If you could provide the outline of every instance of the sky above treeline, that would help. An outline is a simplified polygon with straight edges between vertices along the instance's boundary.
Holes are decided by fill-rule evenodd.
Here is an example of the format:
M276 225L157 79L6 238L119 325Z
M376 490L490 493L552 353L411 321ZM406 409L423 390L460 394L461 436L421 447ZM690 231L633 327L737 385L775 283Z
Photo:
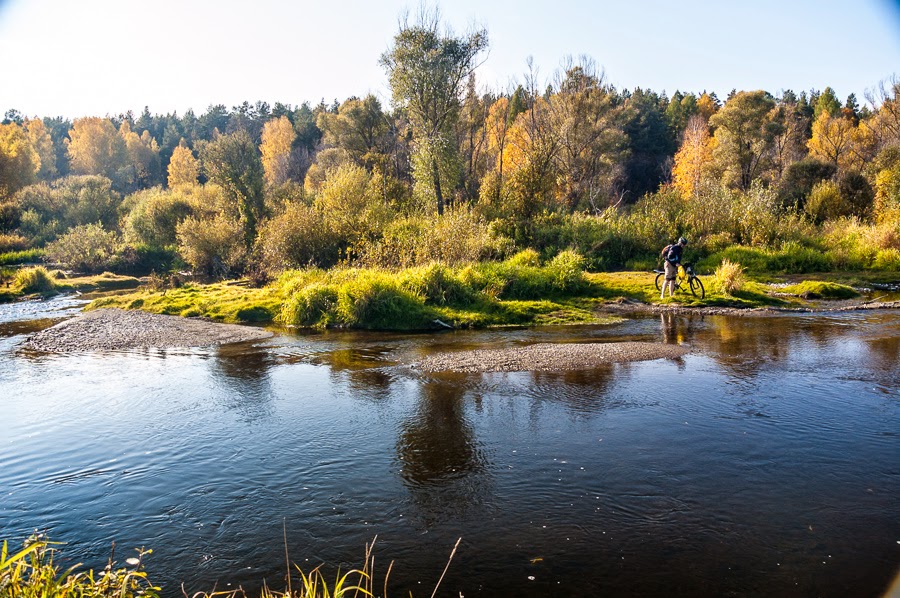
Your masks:
M391 95L378 57L389 48L404 9L415 15L420 3L401 0L290 1L176 0L0 0L0 55L3 59L0 112L14 108L29 116L85 116L139 112L147 105L152 113L203 111L211 104L236 105L246 100L291 103L333 101L374 92L387 106ZM900 72L900 0L755 0L751 2L707 1L471 0L456 0L440 4L443 21L459 34L477 25L488 29L491 50L477 73L481 89L501 90L524 80L527 57L532 56L541 80L548 81L566 56L590 55L605 71L608 81L620 89L639 87L660 91L715 91L723 100L732 89L762 89L775 93L832 87L841 99L854 92L862 105L864 92Z

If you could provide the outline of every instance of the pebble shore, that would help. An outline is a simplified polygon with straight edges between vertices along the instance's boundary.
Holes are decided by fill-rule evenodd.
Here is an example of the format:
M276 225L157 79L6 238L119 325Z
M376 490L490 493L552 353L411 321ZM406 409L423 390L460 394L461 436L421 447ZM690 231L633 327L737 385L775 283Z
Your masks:
M686 346L644 342L617 342L613 343L548 343L502 349L479 350L434 354L417 362L411 367L426 372L502 372L525 371L558 371L589 368L603 363L640 361L665 358L674 359L689 353L691 348Z
M265 339L273 335L268 331L248 326L224 324L173 316L154 314L136 310L101 309L86 312L35 334L26 340L24 348L37 351L58 353L146 348L176 348L214 346L230 343Z

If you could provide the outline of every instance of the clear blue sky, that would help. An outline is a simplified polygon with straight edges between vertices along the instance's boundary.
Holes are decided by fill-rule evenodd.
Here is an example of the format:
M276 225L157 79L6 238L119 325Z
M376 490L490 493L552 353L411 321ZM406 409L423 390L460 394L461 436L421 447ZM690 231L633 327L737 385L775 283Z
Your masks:
M104 115L149 107L153 113L193 108L199 115L213 102L232 106L245 100L292 103L330 101L373 92L387 102L389 91L378 58L390 45L401 12L408 7L415 12L419 3L400 0L291 1L169 0L0 0L0 54L3 66L0 112L13 107L29 115ZM587 54L605 69L609 81L620 88L645 87L661 92L715 90L723 99L731 89L800 90L832 86L842 100L853 91L862 102L862 92L900 71L900 2L884 0L806 0L700 1L458 0L441 4L445 22L461 33L474 22L489 29L491 52L478 74L481 85L500 89L523 75L526 58L532 55L542 77L548 80L565 56Z

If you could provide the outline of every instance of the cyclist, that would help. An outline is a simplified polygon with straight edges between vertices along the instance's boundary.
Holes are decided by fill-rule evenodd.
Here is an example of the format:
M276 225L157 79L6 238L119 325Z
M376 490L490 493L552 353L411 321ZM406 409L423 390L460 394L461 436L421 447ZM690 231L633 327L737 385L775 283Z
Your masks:
M660 254L664 261L665 280L661 290L661 300L665 297L666 286L670 289L670 297L674 296L678 267L680 263L684 247L687 245L687 241L684 237L680 237L676 243L666 246Z

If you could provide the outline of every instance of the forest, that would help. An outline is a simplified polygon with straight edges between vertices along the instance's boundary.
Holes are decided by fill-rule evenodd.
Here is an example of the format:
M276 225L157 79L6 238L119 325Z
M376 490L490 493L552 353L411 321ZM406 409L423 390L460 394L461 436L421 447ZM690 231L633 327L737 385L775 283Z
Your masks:
M567 59L548 81L541 81L530 60L520 82L505 89L484 90L475 77L489 44L486 29L454 34L433 17L401 22L389 49L378 59L393 92L389 107L372 94L330 103L211 105L203 113L127 114L73 118L30 116L8 109L0 129L0 265L44 261L82 272L159 273L186 270L222 279L244 277L261 284L295 268L347 266L396 269L435 263L451 266L504 259L530 249L543 264L569 249L592 271L651 270L661 247L681 235L689 238L691 255L709 272L726 258L756 272L900 270L900 81L877 82L866 98L838 97L832 89L801 91L734 90L722 99L714 93L615 89L592 58Z

